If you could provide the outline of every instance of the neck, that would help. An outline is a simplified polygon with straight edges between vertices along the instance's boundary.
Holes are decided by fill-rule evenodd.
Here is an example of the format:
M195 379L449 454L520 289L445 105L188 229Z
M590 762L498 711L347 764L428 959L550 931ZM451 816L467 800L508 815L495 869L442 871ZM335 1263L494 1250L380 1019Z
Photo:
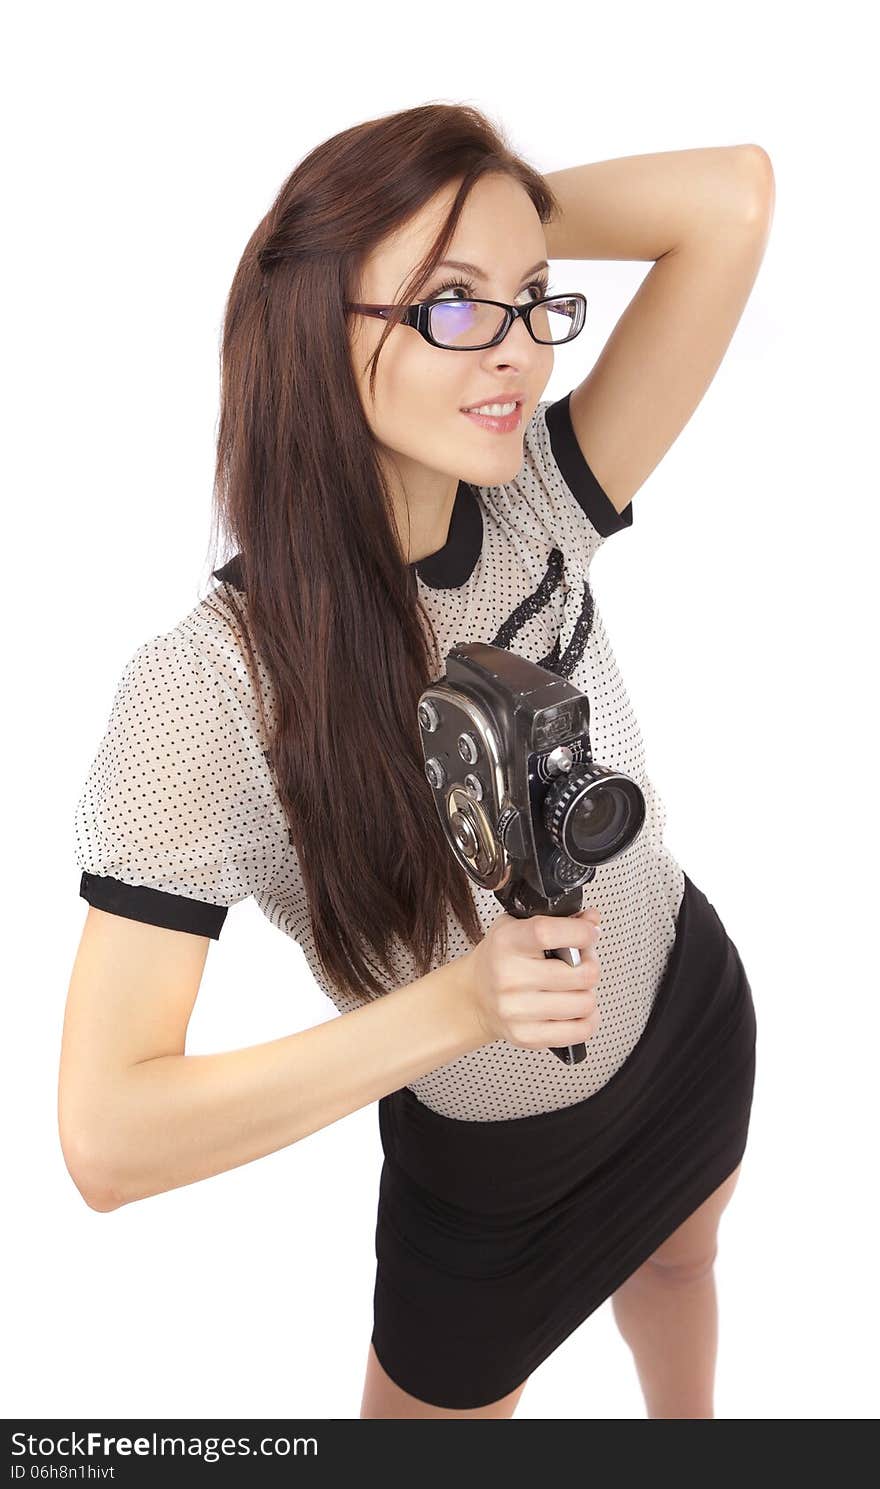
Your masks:
M413 564L443 548L447 541L459 483L459 479L440 472L427 471L423 467L406 474L405 487L402 472L396 469L391 472L389 481L394 507L394 513L405 561Z

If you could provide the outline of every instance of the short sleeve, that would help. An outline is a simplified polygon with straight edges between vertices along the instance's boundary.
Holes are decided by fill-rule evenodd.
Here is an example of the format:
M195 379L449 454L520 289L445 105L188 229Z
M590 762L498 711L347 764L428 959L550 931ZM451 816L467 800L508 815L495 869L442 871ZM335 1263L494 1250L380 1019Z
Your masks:
M586 568L594 554L608 536L632 525L633 516L632 502L620 514L596 478L579 446L571 421L569 393L557 401L544 400L539 403L525 430L523 466L513 484L535 512L544 528L566 553L574 551Z
M141 645L124 667L103 738L89 768L74 814L75 861L81 870L80 895L97 908L129 918L218 939L229 907L270 885L280 868L290 838L252 711L192 641L168 632Z

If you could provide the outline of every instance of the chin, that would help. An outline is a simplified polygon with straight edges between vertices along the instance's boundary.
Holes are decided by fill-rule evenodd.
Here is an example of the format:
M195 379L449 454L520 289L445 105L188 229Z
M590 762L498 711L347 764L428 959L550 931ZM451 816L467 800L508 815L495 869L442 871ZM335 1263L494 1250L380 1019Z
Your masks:
M504 451L500 450L494 460L487 459L478 466L471 461L467 464L463 463L463 471L461 478L474 485L489 486L503 485L513 480L521 468L524 455L522 429L518 440L512 437L508 440Z

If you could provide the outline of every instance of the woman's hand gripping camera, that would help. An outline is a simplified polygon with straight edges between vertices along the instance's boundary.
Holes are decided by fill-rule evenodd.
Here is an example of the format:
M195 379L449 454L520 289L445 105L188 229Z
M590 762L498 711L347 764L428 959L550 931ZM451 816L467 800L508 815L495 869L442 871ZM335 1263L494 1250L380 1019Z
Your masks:
M487 1043L501 1038L522 1048L537 1050L587 1042L595 1034L600 1022L595 990L602 969L594 951L600 931L600 911L590 906L574 915L557 917L538 915L519 919L502 912L479 944L465 955L472 960L470 986L481 1028L485 1030ZM580 953L580 965L573 967L555 957L545 957L545 951L574 946Z

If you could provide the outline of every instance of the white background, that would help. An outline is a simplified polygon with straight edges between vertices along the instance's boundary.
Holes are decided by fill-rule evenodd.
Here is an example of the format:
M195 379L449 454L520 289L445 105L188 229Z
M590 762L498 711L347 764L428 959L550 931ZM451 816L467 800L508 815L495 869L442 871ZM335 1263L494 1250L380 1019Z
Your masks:
M57 1069L66 989L86 911L71 843L73 806L104 727L122 664L142 641L172 627L206 589L222 305L244 244L291 168L318 141L364 118L429 101L477 103L539 170L660 150L755 142L769 151L778 187L775 220L763 267L725 360L689 425L634 499L634 526L605 547L592 572L595 592L646 738L649 772L667 807L669 848L718 909L748 968L758 1017L758 1069L749 1144L739 1185L722 1221L717 1272L721 1323L715 1411L723 1419L875 1416L876 1259L870 1212L876 1180L876 588L876 118L865 6L652 4L410 8L176 3L20 7L8 26L4 69L5 631L7 830L4 896L5 1402L8 1415L357 1417L372 1321L373 1235L381 1151L374 1105L263 1160L104 1215L86 1207L64 1166L55 1123ZM232 910L210 955L187 1046L191 1054L257 1044L337 1015L311 978L300 950L247 903ZM517 1417L640 1418L645 1412L631 1358L606 1303L533 1374ZM566 276L591 302L585 333L558 356L546 396L560 396L586 374L650 264L580 262Z

